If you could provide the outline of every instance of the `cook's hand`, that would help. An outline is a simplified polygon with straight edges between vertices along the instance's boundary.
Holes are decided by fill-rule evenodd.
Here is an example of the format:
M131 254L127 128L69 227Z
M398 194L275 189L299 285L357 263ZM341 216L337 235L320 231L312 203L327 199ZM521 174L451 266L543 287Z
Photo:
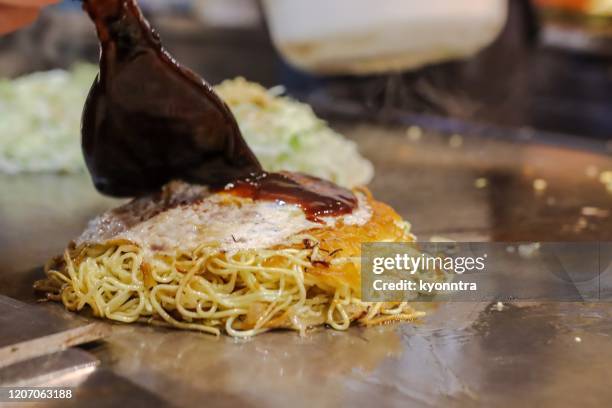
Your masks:
M61 0L0 0L0 35L16 30L33 22L37 17L41 8L47 5L59 2Z

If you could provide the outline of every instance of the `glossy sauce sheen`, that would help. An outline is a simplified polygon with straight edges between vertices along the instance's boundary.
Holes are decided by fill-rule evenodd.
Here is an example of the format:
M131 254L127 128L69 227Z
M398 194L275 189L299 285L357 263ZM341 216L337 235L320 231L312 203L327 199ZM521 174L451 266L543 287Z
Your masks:
M333 183L318 178L298 173L283 172L279 173L268 173L262 172L233 182L225 186L224 191L237 196L257 200L268 200L297 205L303 210L308 220L315 222L322 222L321 217L337 216L351 213L357 206L357 198L352 192Z
M157 35L144 18L135 0L84 0L84 8L95 23L101 46L100 72L92 87L85 105L82 126L82 144L86 162L96 188L102 193L117 196L137 196L156 191L171 180L180 179L193 183L208 185L223 185L237 178L262 170L258 161L244 140L232 113L206 82L191 71L180 66L164 49Z
M84 155L96 188L103 193L118 196L137 196L156 191L172 179L180 179L193 183L208 185L242 197L295 204L303 210L308 220L321 223L321 217L349 214L357 207L357 199L351 191L314 177L291 173L265 173L246 143L230 110L205 81L181 66L164 50L158 37L146 21L134 0L84 0L84 8L95 23L101 46L100 73L92 87L84 109L82 130Z

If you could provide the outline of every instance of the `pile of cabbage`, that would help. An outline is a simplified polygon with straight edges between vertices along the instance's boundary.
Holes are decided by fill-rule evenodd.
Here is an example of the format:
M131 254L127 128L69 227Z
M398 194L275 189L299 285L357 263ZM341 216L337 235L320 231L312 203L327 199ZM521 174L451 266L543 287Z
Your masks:
M236 118L246 140L266 170L273 171L286 170L303 172L333 181L340 185L351 187L369 183L373 176L373 165L360 155L356 144L333 130L322 120L317 117L310 106L287 97L281 96L283 92L282 86L267 90L258 84L249 82L241 77L223 82L214 88L230 107Z
M85 169L80 146L80 124L83 105L92 82L97 72L97 67L88 65L78 65L71 71L57 70L35 73L15 79L0 79L0 172L10 173L29 172L73 172Z
M310 106L284 96L282 88L278 87L268 90L257 84L249 82L242 78L222 82L215 89L225 99L235 115L246 140L257 156L266 170L273 171L283 170L300 171L324 178L349 187L368 184L373 175L373 168L370 162L360 156L356 144L328 127L325 122L316 117ZM77 65L70 71L57 70L36 73L15 79L0 79L0 172L9 173L32 172L79 172L85 169L80 146L80 123L82 108L90 86L97 72L97 67L90 65Z

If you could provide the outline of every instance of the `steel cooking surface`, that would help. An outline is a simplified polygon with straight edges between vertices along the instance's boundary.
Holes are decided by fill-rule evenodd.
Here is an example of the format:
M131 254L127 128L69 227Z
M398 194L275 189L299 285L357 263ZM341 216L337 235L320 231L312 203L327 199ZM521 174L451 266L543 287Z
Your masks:
M271 332L245 342L156 327L107 323L113 334L92 350L106 368L176 405L202 404L260 406L282 406L289 402L295 407L319 405L392 406L515 406L525 404L543 406L601 406L612 399L609 379L612 374L611 304L548 303L526 303L498 306L475 303L450 303L433 307L428 317L418 325L408 323L342 332L318 329L301 338L293 332ZM424 133L421 138L406 136L406 129L338 123L338 128L359 142L363 154L373 160L378 173L371 187L378 199L388 202L413 224L414 232L422 237L441 235L467 240L611 240L612 226L609 213L612 196L594 173L612 169L612 159L605 155L529 142ZM41 265L81 231L89 218L117 202L97 195L86 176L26 175L0 178L0 293L29 302L36 300L30 284L42 275ZM56 304L36 305L60 315L74 317Z

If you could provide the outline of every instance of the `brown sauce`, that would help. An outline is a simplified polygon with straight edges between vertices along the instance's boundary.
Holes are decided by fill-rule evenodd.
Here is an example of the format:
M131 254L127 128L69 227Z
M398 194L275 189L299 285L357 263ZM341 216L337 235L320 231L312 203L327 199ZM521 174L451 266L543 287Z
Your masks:
M303 210L308 220L315 222L322 222L321 218L328 216L337 216L351 213L357 207L357 199L351 191L328 181L299 173L284 172L280 173L268 173L262 172L235 181L226 185L223 191L241 197L250 198L254 200L267 200L297 205Z
M85 105L82 128L83 150L87 164L96 188L103 193L118 196L136 196L157 191L165 184L174 179L211 186L239 196L298 205L310 221L321 222L321 217L334 216L351 213L357 204L357 199L351 191L317 178L295 173L265 173L243 138L234 117L229 109L205 81L192 72L180 66L164 49L157 35L143 16L135 0L84 0L84 8L95 23L101 45L100 72L93 85Z
M205 185L221 185L248 174L262 171L260 164L244 140L234 117L229 109L206 82L191 71L180 66L164 49L157 35L143 16L135 0L84 0L84 8L95 23L101 46L100 72L91 89L84 109L82 127L82 146L87 165L96 188L103 193L116 196L137 196L156 191L174 178Z

